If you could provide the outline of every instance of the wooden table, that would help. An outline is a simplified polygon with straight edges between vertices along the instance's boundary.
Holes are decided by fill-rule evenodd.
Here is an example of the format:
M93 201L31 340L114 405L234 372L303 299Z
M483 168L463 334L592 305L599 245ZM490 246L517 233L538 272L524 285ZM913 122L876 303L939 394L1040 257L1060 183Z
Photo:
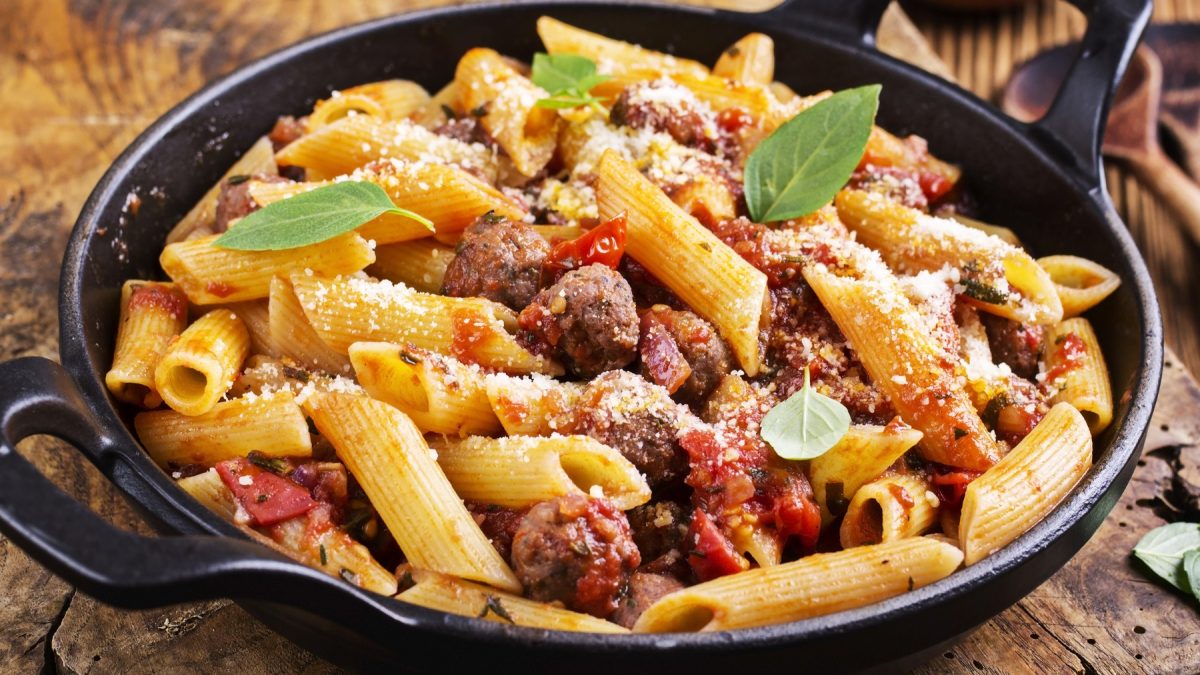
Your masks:
M314 33L393 12L446 3L435 0L161 0L5 0L0 13L0 360L27 355L57 357L57 268L72 223L86 195L113 158L152 120L201 85L253 58ZM1197 249L1183 238L1160 206L1117 166L1107 173L1113 195L1150 263L1166 313L1168 342L1180 356L1169 363L1164 400L1147 446L1150 451L1116 510L1085 549L1055 577L919 672L1192 672L1200 670L1200 620L1195 603L1147 579L1131 565L1127 554L1142 533L1163 522L1149 506L1168 478L1182 470L1197 484L1200 394L1180 363L1200 373ZM76 592L0 538L0 672L335 672L333 667L268 631L235 605L222 601L140 612L114 610ZM1082 21L1075 9L1049 1L998 14L948 16L910 7L915 21L954 77L981 96L993 99L1015 62L1081 33ZM150 532L100 473L60 442L39 438L25 441L20 450L62 487L123 528ZM1156 20L1200 20L1200 0L1158 0ZM1172 448L1183 448L1174 464ZM755 8L773 3L753 0Z

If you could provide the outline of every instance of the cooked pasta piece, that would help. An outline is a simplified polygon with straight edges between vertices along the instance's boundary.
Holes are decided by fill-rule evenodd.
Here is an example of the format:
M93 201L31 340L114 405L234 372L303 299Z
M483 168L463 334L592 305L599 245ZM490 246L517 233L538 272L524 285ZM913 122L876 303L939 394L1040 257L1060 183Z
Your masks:
M950 215L952 219L966 226L980 231L988 235L992 235L1013 246L1021 247L1022 245L1019 239L1010 228L990 224L964 216L960 214L955 213Z
M308 131L312 131L348 116L368 117L383 120L404 120L430 100L430 95L422 86L410 80L392 79L369 83L333 92L329 98L317 102L307 120Z
M884 473L898 459L921 440L922 432L905 425L896 424L885 427L870 425L853 425L837 444L825 453L810 461L808 472L813 491L821 510L823 523L827 524L844 513L847 505L861 486Z
M948 265L959 271L962 297L982 310L1019 321L1048 324L1062 320L1063 308L1050 276L1023 250L952 220L933 217L877 194L844 189L835 200L840 218L858 235L859 241L880 252L886 262L900 272L937 271Z
M272 337L270 326L268 301L262 299L221 305L221 307L232 311L242 320L250 335L250 356L260 355L272 358L280 358L283 354L281 347Z
M458 63L455 78L464 108L478 113L477 121L509 156L518 172L531 178L547 165L554 153L560 121L557 111L535 105L538 100L549 97L549 93L539 87L519 72L500 54L490 49L476 48L468 51Z
M1072 318L1047 330L1045 359L1046 371L1044 386L1052 392L1051 403L1067 402L1081 412L1093 435L1101 433L1111 422L1113 415L1113 401L1108 370L1096 335L1089 321L1083 318Z
M651 498L650 488L635 466L614 449L586 436L555 436L549 437L519 436L501 438L472 437L459 441L448 440L434 444L440 464L459 496L467 500L517 509L527 508L565 494L578 493L604 497L619 509L627 510L645 503Z
M412 121L429 129L434 129L466 112L463 108L456 83L452 80L432 96L430 100L417 109L411 116Z
M376 260L366 271L374 277L404 284L418 291L429 293L440 293L445 272L455 253L453 247L441 243L431 238L426 238L380 246L375 250Z
M218 309L209 312L188 327L166 348L155 369L155 387L165 403L176 412L191 416L200 415L210 411L230 388L248 353L250 341L248 332L241 320L230 310Z
M392 159L372 165L371 170L360 170L351 175L352 179L369 181L380 185L397 205L420 214L432 222L437 233L456 235L489 211L515 221L524 220L526 215L520 206L490 185L457 167L426 162L410 162ZM415 220L394 214L384 214L357 228L358 234L379 244L387 244L427 237L431 234L428 228ZM258 204L265 205L317 187L320 183L296 183L292 184L251 182L249 192Z
M712 71L713 75L747 84L767 86L774 81L775 62L774 43L770 37L760 33L751 33L740 39L722 53Z
M516 595L505 593L446 575L422 570L413 570L412 575L415 585L396 596L398 600L419 606L459 615L535 628L598 633L628 633L629 631L613 623L585 614L564 609L557 606L529 600Z
M617 153L609 149L595 168L597 198L602 219L608 219L624 213L627 219L627 252L701 316L712 322L731 347L745 373L751 377L760 371L759 329L769 303L766 275L751 265L693 218L684 212Z
M555 433L573 410L583 390L583 385L572 382L563 382L539 375L521 378L498 374L488 375L486 383L488 399L506 434L513 436L521 435L546 436Z
M351 365L346 355L335 350L325 343L311 325L288 279L281 277L271 279L269 302L269 330L273 341L280 346L280 356L290 358L310 370L318 370L336 374L350 373Z
M1058 403L1018 445L995 466L967 486L957 535L968 565L976 563L1017 538L1048 515L1082 478L1092 464L1092 438L1084 418L1075 408L1066 403Z
M455 166L477 174L490 183L496 180L499 169L495 155L481 144L465 142L437 134L413 122L388 120L366 115L355 115L324 125L301 137L278 152L276 158L280 165L304 167L308 181L319 181L350 173L373 161L390 158Z
M895 475L878 479L859 488L855 493L848 507L839 532L841 545L846 548L892 541L921 535L937 522L940 502L930 489L927 480L915 475Z
M873 381L887 396L903 419L924 434L917 448L927 459L952 466L983 471L1000 458L999 448L951 369L946 366L943 348L924 330L924 323L892 274L873 253L856 244L846 243L856 269L841 277L821 263L804 266L804 277L855 351Z
M708 75L709 69L698 62L647 49L642 47L610 38L572 26L544 15L537 20L537 31L548 52L552 54L575 54L584 56L596 62L600 73L616 75L629 71L650 69L662 74L678 75L689 74L702 77Z
M169 410L142 412L135 417L134 426L143 445L154 461L161 466L196 464L207 466L255 451L270 457L281 456L311 457L312 448L307 423L291 392L280 391L270 395L242 397L219 403L206 413L192 416Z
M960 565L964 555L956 547L923 536L829 553L821 553L780 565L754 569L698 584L667 595L649 607L634 625L634 632L692 632L728 630L799 620L870 604L930 584L947 576Z
M453 298L422 293L400 285L357 278L327 278L300 273L291 276L294 289L310 322L322 340L340 353L347 353L351 344L364 341L406 344L455 357L462 361L511 373L540 372L550 374L562 374L561 366L520 346L508 331L516 326L516 317L509 308L481 298Z
M199 306L268 298L272 277L294 270L307 270L315 273L332 275L353 273L361 270L374 261L374 253L366 240L351 232L319 243L295 249L264 251L245 251L222 248L212 245L218 235L171 244L164 249L160 257L160 263L166 273L184 291L191 302Z
M171 340L187 326L188 310L186 297L173 284L129 279L122 286L120 313L112 366L105 376L106 386L115 398L144 408L156 408L162 401L154 381L154 372L158 361Z
M1063 307L1063 318L1070 318L1078 316L1097 305L1114 292L1121 284L1120 278L1110 270L1088 259L1069 255L1055 255L1041 258L1036 261L1051 277Z
M268 138L262 137L217 181L167 235L166 243L170 244L201 236L206 236L213 233L218 199L220 195L221 186L231 178L258 175L278 175L272 144Z
M404 412L424 432L459 436L496 434L501 431L501 425L492 409L487 397L484 371L477 366L465 364L453 358L409 345L405 346L384 342L356 342L349 347L349 357L359 382L372 397L390 404Z
M397 588L397 579L376 562L366 547L355 541L344 532L336 528L328 528L311 537L303 518L294 518L274 526L273 532L279 541L268 537L246 526L241 527L256 539L306 564L366 589L385 595L395 594ZM238 507L232 494L222 481L214 468L203 473L180 479L177 484L199 502L231 523L238 524L236 517Z

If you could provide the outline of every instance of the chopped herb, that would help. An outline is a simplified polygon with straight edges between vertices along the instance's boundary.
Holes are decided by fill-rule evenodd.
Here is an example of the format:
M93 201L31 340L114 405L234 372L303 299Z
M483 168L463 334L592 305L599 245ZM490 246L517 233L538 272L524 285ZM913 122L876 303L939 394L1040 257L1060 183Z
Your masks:
M252 464L262 469L278 474L283 474L288 472L291 467L289 462L283 459L267 457L257 450L253 450L247 456L247 460Z
M307 370L287 365L283 365L282 367L284 375L289 379L296 380L300 382L307 383L310 379L311 375Z
M954 427L953 431L955 439L957 440L969 435L968 431L959 427Z
M488 115L488 110L487 103L484 103L469 111L472 116L478 118L484 117Z
M849 502L844 493L844 484L840 481L831 481L826 484L826 505L831 515L835 517L843 515L846 512Z
M1000 412L1006 407L1010 406L1010 399L1006 393L1000 393L988 401L982 414L981 418L986 425L990 428L995 428L998 422Z
M570 547L572 551L581 556L590 556L591 552L586 542L582 540L575 540L570 543Z
M501 603L500 598L487 593L484 607L477 616L482 619L490 612L511 624L515 624L515 622Z
M376 184L363 181L347 181L328 184L270 204L247 215L213 242L215 247L228 249L254 251L294 249L323 242L348 232L384 214L398 215L416 221L433 231L432 222L417 214L397 206L385 190Z
M1067 332L1056 337L1055 341L1055 345L1061 345L1067 338L1069 334Z
M504 222L508 220L506 216L498 214L493 210L490 210L480 217L480 218L483 223L490 224L496 224Z
M881 565L885 565L889 564L890 560L888 559L884 559L881 561Z
M256 498L256 502L258 503L262 503L266 502L269 498L268 494L263 493L265 494L259 494Z
M758 467L752 467L748 469L748 473L754 481L764 481L768 477L768 473L765 469Z
M353 512L347 519L342 527L347 531L354 531L366 522L373 514L372 510L368 508L364 508Z
M237 174L229 177L226 181L228 185L233 186L241 184L247 182L251 177L250 175L242 174Z
M910 591L911 592L914 588L914 581L913 577L909 576L908 579L908 591Z
M455 110L450 106L446 104L442 104L441 109L448 120L456 120L458 116Z
M422 362L420 358L412 354L406 350L401 350L399 356L402 362L409 365L418 365Z
M704 552L697 549L693 549L688 552L688 556L694 556L703 559L707 558Z
M402 590L406 590L416 584L410 569L406 569L401 577L399 581L399 588Z
M322 543L319 547L319 552L320 562L322 566L326 565L328 563L327 554L325 546Z
M995 305L1004 305L1008 300L1009 294L981 281L969 278L962 278L961 283L964 288L964 295L984 303Z
M489 513L497 513L503 510L503 507L497 504L488 504L485 510Z
M610 79L610 76L598 75L596 63L583 56L572 54L551 54L537 53L533 57L531 79L535 84L548 92L551 97L538 100L535 105L542 108L563 109L587 106L602 114L606 112L600 104L599 99L590 95L590 89Z

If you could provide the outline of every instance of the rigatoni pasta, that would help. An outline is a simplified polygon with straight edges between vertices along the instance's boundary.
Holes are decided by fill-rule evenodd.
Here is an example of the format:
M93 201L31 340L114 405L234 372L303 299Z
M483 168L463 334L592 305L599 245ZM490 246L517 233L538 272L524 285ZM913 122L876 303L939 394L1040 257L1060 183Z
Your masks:
M1095 326L1081 316L1120 286L1116 274L1080 257L1033 258L1010 228L975 221L960 168L934 155L920 136L898 137L872 123L875 88L799 93L774 79L776 58L770 36L747 34L708 65L595 34L543 16L537 27L547 52L526 63L481 46L461 56L453 80L435 92L399 78L339 90L280 120L172 232L159 260L169 281L130 280L123 289L109 391L133 408L134 428L151 458L196 499L261 542L351 584L427 608L532 628L610 633L732 630L823 615L898 596L992 555L1041 520L1073 489L1091 465L1092 438L1113 421L1113 392ZM778 140L839 105L863 150L835 177L787 175ZM789 193L799 182L827 203Z

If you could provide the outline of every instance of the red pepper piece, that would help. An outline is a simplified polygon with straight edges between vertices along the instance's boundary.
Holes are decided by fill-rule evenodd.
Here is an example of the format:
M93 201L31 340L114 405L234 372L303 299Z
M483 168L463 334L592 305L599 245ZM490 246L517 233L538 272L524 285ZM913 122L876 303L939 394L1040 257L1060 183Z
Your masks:
M701 509L695 509L686 541L693 543L688 555L688 563L701 581L705 581L719 577L740 572L749 568L749 562L734 549L732 542L723 534L715 523Z
M237 501L250 516L252 525L268 526L306 513L316 505L308 490L285 478L259 468L243 458L237 458L217 463L216 468L223 482L230 490Z

